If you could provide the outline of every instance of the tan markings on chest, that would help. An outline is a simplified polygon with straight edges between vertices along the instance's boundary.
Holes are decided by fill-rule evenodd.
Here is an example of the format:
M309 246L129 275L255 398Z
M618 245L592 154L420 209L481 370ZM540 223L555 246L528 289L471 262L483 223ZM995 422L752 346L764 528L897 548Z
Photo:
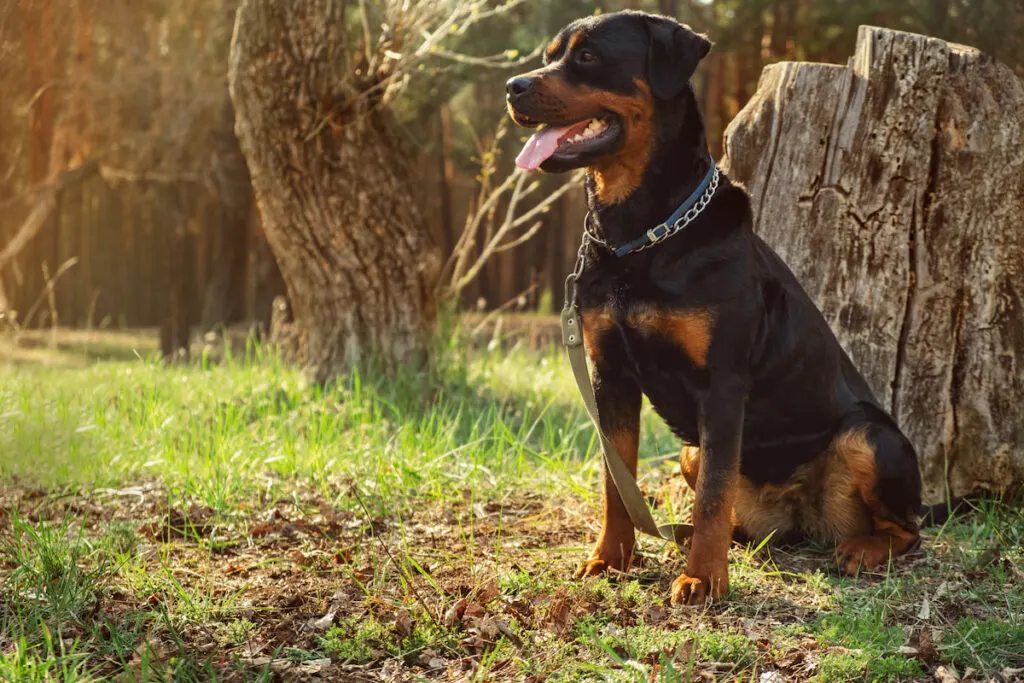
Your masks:
M644 333L667 336L677 343L696 366L702 368L706 366L708 351L710 347L715 319L715 311L711 308L701 308L673 311L647 310L630 315L627 322L630 326Z

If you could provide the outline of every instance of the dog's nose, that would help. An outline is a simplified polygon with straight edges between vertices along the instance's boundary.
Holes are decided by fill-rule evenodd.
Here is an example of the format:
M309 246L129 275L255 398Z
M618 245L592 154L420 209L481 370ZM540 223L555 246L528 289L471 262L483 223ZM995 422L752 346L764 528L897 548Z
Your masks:
M521 76L517 76L507 81L506 86L506 91L510 99L516 99L528 93L533 88L533 83L531 79Z

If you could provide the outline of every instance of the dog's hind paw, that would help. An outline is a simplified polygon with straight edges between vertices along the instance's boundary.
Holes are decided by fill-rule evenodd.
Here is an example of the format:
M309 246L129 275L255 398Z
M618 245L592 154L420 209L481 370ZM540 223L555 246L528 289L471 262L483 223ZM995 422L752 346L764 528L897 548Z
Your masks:
M854 577L861 571L875 571L886 567L892 554L889 538L868 536L849 540L840 544L837 549L837 562L843 573Z

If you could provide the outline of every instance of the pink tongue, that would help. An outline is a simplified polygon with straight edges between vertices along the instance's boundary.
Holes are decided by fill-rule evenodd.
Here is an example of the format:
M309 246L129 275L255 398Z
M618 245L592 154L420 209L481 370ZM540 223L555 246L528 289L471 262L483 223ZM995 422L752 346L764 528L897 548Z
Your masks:
M564 127L547 127L531 136L516 159L516 165L522 169L533 170L537 168L554 153L558 145L559 138L566 132L569 126Z

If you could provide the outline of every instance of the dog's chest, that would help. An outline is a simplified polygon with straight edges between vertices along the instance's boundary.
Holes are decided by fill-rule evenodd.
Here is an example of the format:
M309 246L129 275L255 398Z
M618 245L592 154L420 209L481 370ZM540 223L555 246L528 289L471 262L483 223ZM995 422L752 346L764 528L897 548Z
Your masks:
M584 314L584 330L588 351L593 362L599 367L617 366L629 370L655 409L680 437L693 443L697 437L697 411L696 394L707 384L706 369L714 324L714 316L709 310L698 308L673 308L648 305L623 309L610 305Z

